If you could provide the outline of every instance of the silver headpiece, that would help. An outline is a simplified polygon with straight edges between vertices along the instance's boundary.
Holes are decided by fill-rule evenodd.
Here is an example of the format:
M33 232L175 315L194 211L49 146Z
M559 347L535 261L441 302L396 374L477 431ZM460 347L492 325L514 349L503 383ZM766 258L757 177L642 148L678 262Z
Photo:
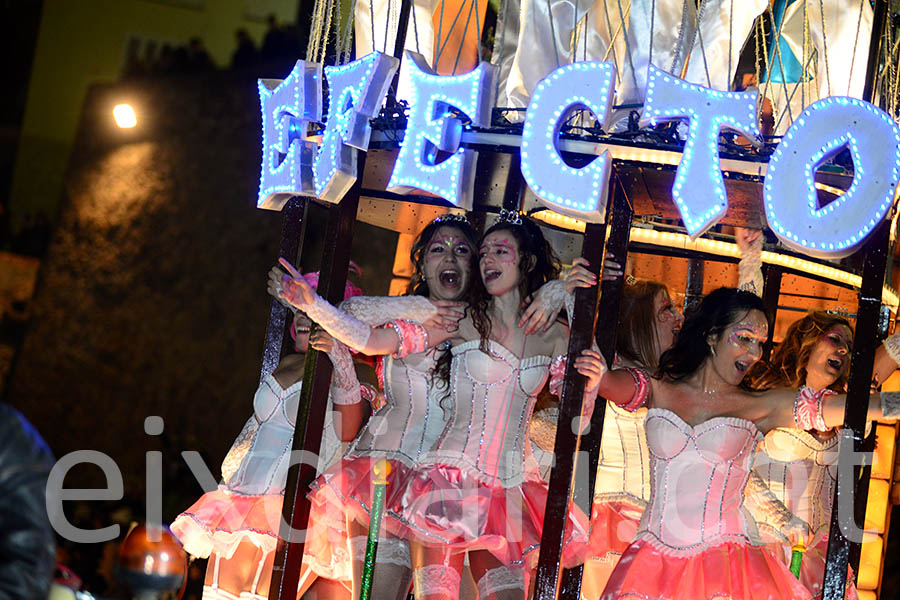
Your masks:
M507 223L515 225L523 225L522 217L521 213L515 210L511 210L501 209L499 215L498 222L503 223Z
M452 224L457 223L471 226L471 224L465 215L466 214L452 213L445 213L435 218L432 222L436 224Z

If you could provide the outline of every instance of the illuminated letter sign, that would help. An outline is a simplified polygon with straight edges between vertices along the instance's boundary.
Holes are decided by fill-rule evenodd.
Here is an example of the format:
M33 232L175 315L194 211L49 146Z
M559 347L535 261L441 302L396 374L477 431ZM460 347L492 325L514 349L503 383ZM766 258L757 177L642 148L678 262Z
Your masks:
M767 219L771 228L783 243L804 253L822 258L840 258L852 254L887 213L894 200L900 173L900 131L889 115L869 103L850 97L828 97L810 105L791 126L771 157L764 185L764 199ZM826 206L819 206L814 179L816 170L827 157L843 147L848 147L854 163L854 177L850 188Z
M310 195L314 194L312 167L316 146L315 142L305 141L308 121L321 121L322 72L319 64L298 61L286 80L258 80L263 133L261 171L257 207L279 210L290 197L297 195Z
M391 79L399 63L397 59L379 52L374 52L345 65L325 68L325 74L328 84L328 108L322 140L314 165L315 181L315 194L318 198L335 203L340 201L357 178L357 149L367 150L371 131L369 120L377 115L390 85Z
M678 165L672 195L688 233L693 238L698 237L723 216L727 208L727 198L719 160L718 146L719 130L724 127L735 130L752 139L761 135L756 120L757 93L722 92L688 83L651 66L646 102L642 120L654 124L658 121L689 118L689 132L682 159Z
M453 204L468 210L472 209L472 187L474 180L475 151L461 148L462 120L453 115L453 111L462 112L476 126L489 126L494 96L497 67L483 62L473 72L458 76L435 76L422 55L406 50L406 63L401 74L409 91L410 109L406 131L388 186L393 191L404 193L419 189L439 195ZM439 162L438 150L452 155Z
M539 83L535 90L526 114L521 145L521 165L523 176L529 186L545 205L558 212L591 222L602 222L605 216L607 189L611 158L606 150L590 163L580 168L571 167L562 160L558 146L560 129L570 109L586 108L592 111L602 125L606 122L614 91L615 70L613 63L595 62L578 62L557 69Z

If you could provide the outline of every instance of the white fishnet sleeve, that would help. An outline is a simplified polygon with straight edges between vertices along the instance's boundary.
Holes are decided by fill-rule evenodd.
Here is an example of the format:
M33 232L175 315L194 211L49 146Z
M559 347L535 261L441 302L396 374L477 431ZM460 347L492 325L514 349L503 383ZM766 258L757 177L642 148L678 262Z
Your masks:
M542 306L544 311L554 315L550 322L555 321L560 311L564 308L566 309L570 327L574 306L574 295L567 292L565 288L565 281L560 279L550 281L541 286L535 293L531 304L538 303Z
M364 350L371 334L370 326L342 310L332 305L316 294L311 304L301 303L293 304L305 313L309 318L320 326L334 338L342 342L356 351Z
M790 511L775 495L756 471L751 472L744 490L744 504L758 524L766 526L778 534L785 541L790 541L798 535L802 535L804 540L809 542L809 525Z
M223 482L228 483L233 475L237 470L250 448L253 440L258 429L259 424L255 416L251 416L246 423L223 460L221 467Z
M764 285L764 280L761 268L762 262L761 255L764 239L761 234L757 239L752 242L748 251L741 256L738 266L739 272L738 289L751 292L758 296L762 296Z
M332 402L336 405L349 405L356 404L362 401L360 386L356 373L353 361L347 346L335 340L328 355L333 367L333 373L330 388Z
M529 425L529 437L533 443L543 450L553 452L555 448L555 440L559 414L559 408L551 406L535 412Z
M401 319L424 323L437 314L438 309L426 296L405 296L381 297L356 296L341 302L340 308L359 320L371 326L381 325L394 320Z

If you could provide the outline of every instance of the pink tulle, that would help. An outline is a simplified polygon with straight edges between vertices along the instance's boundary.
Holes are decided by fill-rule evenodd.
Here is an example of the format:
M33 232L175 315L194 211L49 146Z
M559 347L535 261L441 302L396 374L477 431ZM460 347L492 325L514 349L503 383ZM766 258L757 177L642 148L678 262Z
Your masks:
M636 535L643 508L627 501L617 501L595 502L592 508L589 555L593 557L605 557L609 552L622 555Z
M213 553L229 559L240 544L249 541L266 553L275 552L282 519L283 496L279 494L253 495L238 495L222 487L202 495L197 502L175 519L170 528L191 555L204 558ZM352 578L349 544L345 526L339 520L327 518L320 507L313 506L310 513L309 526L305 536L304 560L319 576L349 582Z
M642 539L632 544L624 553L610 578L602 598L608 600L623 598L639 598L643 600L693 600L717 598L730 598L736 600L786 600L809 599L812 595L790 572L785 565L763 547L727 542L703 550L689 556L675 556Z
M546 482L538 478L528 479L521 484L507 488L488 485L461 468L443 465L436 465L415 472L401 500L402 508L398 515L389 515L390 529L404 528L421 543L445 547L456 552L482 550L490 551L502 564L526 563L529 567L536 563L548 491ZM569 511L562 561L566 568L583 563L587 551L589 521L581 510L572 505Z

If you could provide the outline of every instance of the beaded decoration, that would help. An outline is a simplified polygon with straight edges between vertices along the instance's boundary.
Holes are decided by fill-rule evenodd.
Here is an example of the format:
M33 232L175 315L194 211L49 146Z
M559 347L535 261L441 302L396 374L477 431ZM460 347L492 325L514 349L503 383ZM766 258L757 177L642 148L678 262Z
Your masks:
M438 224L463 224L471 226L471 224L465 214L455 213L445 213L435 218L431 223Z
M501 209L499 215L498 223L508 223L514 225L523 225L522 216L518 211L512 210Z
M822 400L827 395L835 395L836 393L827 389L817 392L810 387L804 386L797 393L794 405L793 413L794 419L800 429L809 430L827 431L830 429L826 424L822 412Z

